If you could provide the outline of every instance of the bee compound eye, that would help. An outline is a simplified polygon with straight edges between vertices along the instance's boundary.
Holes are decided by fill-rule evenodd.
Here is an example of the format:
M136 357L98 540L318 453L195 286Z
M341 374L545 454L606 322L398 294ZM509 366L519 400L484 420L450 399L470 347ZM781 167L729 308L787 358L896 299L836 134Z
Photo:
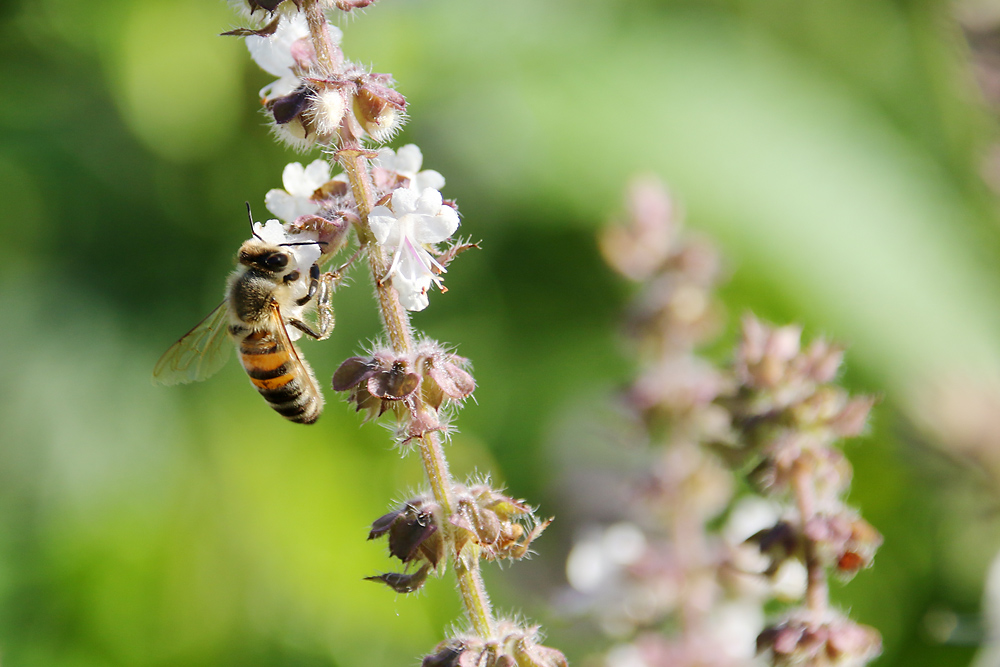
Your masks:
M264 260L266 267L271 270L279 270L285 268L288 263L288 256L283 253L275 253L266 257Z

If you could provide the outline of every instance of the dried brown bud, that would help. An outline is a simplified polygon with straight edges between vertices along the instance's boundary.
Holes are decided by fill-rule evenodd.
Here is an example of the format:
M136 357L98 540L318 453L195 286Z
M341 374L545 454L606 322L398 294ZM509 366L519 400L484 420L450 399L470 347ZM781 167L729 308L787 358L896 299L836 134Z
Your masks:
M471 395L475 389L475 382L471 374L466 369L469 364L467 359L446 351L434 341L424 341L418 348L416 355L415 369L422 376L421 389L424 402L437 411L446 400L460 401Z
M408 501L398 508L373 522L368 539L375 539L387 534L390 554L405 563L421 560L425 561L433 567L437 567L444 555L444 543L435 520L435 514L438 510L437 504L424 497L418 497Z
M252 36L266 37L274 34L277 29L281 17L276 17L263 27L259 29L241 28L236 29L222 33L221 36L237 36L241 37ZM251 12L256 11L252 7Z
M332 385L335 391L351 391L348 400L356 404L356 411L367 410L369 419L376 418L392 407L398 415L402 414L403 402L420 387L420 376L409 371L409 361L404 357L397 357L387 352L378 352L369 358L353 357L342 363L333 376Z
M460 658L463 652L461 645L443 645L436 653L426 656L423 658L421 667L458 667L460 663Z
M454 489L458 512L448 519L455 526L462 529L456 537L456 548L460 550L468 542L478 545L480 556L489 561L506 558L519 559L527 555L531 544L544 530L551 523L551 519L539 523L534 516L532 508L520 500L516 500L494 490L486 484L467 487L457 484ZM529 531L525 524L533 526Z
M272 14L277 10L284 0L246 0L248 6L252 14L259 9L262 9ZM297 9L301 9L301 0L289 0L290 3L295 5Z
M333 4L336 8L346 12L348 12L354 9L363 8L373 4L377 1L375 0L334 0Z
M381 582L385 584L394 590L399 593L410 593L419 590L425 583L431 567L426 564L414 573L384 573L380 575L365 577L365 580Z
M278 125L283 125L297 119L305 131L307 136L314 133L311 126L303 123L301 116L308 107L311 99L314 94L314 90L307 86L301 86L292 92L283 96L269 99L266 103L266 107Z

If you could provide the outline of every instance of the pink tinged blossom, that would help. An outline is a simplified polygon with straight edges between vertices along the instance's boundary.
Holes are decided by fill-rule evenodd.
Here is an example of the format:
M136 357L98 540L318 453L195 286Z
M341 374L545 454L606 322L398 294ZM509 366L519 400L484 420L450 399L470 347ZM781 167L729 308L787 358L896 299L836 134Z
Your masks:
M601 249L610 265L631 280L641 281L649 279L665 264L672 252L676 252L677 233L680 221L680 216L673 201L663 186L654 177L632 181L626 201L628 210L624 220L609 227L601 237Z
M321 204L312 198L315 192L331 180L329 164L323 160L316 160L304 168L299 162L289 163L283 170L282 178L284 189L272 189L265 195L265 205L270 212L285 222L291 222L303 215L314 215L319 211Z
M392 192L391 207L379 205L374 208L369 216L369 224L377 242L392 252L391 266L381 281L391 280L403 306L409 310L416 311L423 310L428 304L427 293L432 283L442 286L439 274L445 272L444 267L434 258L427 246L445 241L456 231L459 225L458 213L454 208L444 205L440 192L429 187L418 193L407 188L398 188Z

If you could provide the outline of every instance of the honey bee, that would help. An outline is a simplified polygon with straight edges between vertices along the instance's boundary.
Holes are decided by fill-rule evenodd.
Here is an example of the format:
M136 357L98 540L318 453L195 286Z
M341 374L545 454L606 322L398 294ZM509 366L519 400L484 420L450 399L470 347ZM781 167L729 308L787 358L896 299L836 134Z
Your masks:
M324 400L312 370L292 340L287 325L294 327L295 338L301 332L317 340L328 339L334 323L330 299L334 276L330 273L321 274L317 258L308 269L308 279L301 274L298 257L284 246L320 244L316 241L276 244L263 239L254 232L254 238L243 243L237 255L238 265L228 280L225 300L195 327L171 346L158 361L153 372L154 382L167 385L204 380L219 370L227 359L234 343L251 382L275 411L293 422L307 424L314 423L322 412ZM315 310L317 331L302 319L307 310Z

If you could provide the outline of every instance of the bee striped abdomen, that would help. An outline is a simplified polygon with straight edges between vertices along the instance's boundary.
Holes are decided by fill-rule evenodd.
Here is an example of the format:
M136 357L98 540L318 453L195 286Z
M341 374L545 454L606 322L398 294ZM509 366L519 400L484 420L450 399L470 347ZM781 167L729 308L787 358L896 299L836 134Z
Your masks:
M322 408L322 399L311 376L311 372L302 360L297 362L291 350L279 342L269 331L258 331L249 334L239 342L239 350L242 364L254 386L276 412L296 423L311 423L317 420Z

